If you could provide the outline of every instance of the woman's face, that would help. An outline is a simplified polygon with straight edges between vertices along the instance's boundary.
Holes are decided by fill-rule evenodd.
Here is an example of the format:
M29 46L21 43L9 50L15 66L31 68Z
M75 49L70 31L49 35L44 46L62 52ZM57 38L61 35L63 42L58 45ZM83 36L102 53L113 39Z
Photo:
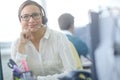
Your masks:
M37 6L31 5L27 5L29 6L25 6L21 12L21 20L22 30L27 30L28 28L31 32L35 32L36 31L41 27L42 23L42 17L41 12Z

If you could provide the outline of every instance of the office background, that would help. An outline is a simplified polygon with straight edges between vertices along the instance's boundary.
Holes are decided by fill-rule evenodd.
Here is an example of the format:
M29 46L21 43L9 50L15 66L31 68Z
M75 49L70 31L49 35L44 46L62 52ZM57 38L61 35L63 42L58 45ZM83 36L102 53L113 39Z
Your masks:
M76 30L77 30L75 34L78 36L87 43L88 47L90 47L91 52L94 47L92 46L91 39L91 30L93 27L91 28L89 24L90 22L90 18L88 12L91 9L96 12L97 12L102 8L104 8L108 6L115 6L119 4L120 2L119 0L100 0L102 1L94 0L34 0L38 2L45 8L46 14L48 18L48 22L47 26L51 28L59 31L59 28L57 23L57 19L59 15L65 12L71 13L74 17L75 15L75 24ZM2 61L3 71L4 79L7 80L8 80L11 75L11 68L10 70L7 66L7 62L10 57L10 46L13 41L19 36L19 32L21 31L21 27L18 18L18 13L17 15L19 5L25 0L1 0L0 3L0 10L3 10L0 13L0 32L0 43L2 55L1 57ZM93 28L95 29L94 31L97 29Z

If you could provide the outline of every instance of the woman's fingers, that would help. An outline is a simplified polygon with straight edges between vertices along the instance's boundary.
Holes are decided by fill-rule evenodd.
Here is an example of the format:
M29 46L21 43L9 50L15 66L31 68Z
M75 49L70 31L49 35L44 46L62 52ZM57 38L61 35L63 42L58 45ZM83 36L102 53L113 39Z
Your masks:
M22 33L22 35L24 39L28 39L29 40L30 39L32 35L30 29L26 29L28 30L23 30Z
M32 34L31 34L30 30L25 30L25 29L21 32L20 39L20 43L22 44L26 44L30 39Z

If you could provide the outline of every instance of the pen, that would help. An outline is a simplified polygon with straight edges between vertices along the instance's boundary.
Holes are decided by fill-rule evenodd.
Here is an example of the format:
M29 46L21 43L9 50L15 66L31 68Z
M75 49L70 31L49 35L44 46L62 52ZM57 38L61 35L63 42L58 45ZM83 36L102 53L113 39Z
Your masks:
M27 72L23 72L22 75L22 79L25 80L34 80L33 76L31 71L25 71Z
M13 67L13 71L18 72L16 73L21 73L20 69L16 66L18 65L14 65Z
M14 76L16 76L18 78L22 77L21 76L21 72L19 68L15 65L13 67L13 72Z
M25 59L22 59L22 64L25 71L29 71L27 64Z

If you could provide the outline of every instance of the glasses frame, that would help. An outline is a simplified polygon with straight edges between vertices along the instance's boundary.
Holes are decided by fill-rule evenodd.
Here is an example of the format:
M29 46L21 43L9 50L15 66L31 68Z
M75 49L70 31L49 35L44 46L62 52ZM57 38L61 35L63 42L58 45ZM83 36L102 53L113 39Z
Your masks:
M21 15L20 17L22 21L29 21L31 17L35 20L37 20L41 18L42 16L42 14L40 13L32 13L31 15L27 14Z

